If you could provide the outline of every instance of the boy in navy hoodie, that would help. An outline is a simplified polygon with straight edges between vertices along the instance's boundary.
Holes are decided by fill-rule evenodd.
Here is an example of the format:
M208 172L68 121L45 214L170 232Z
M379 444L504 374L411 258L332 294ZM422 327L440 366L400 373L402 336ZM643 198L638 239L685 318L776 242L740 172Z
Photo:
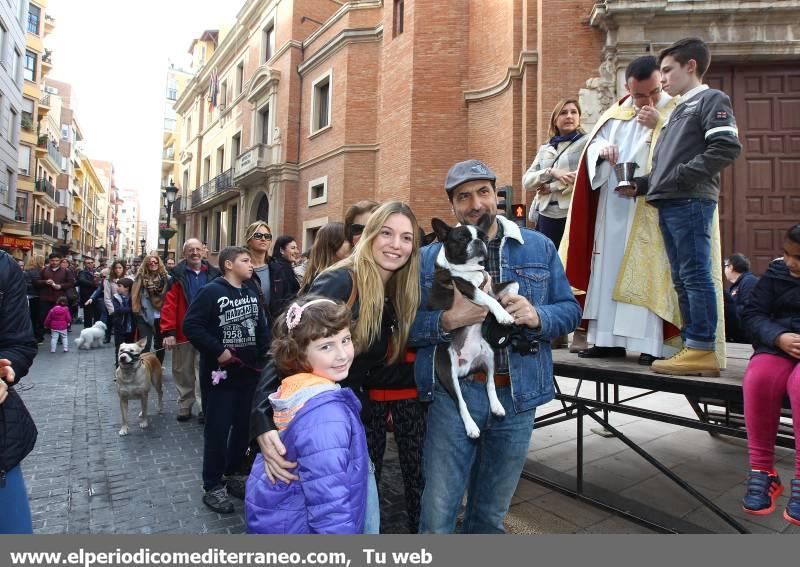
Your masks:
M253 274L250 255L246 248L228 247L219 254L219 266L224 274L203 287L189 307L183 323L183 332L200 354L200 380L206 384L203 472L204 504L217 513L232 513L235 509L228 495L244 498L246 476L235 474L247 448L249 437L249 417L254 391L269 348L269 329L257 295L250 286L244 284Z
M710 53L706 44L698 38L687 38L678 41L661 52L659 58L663 88L670 95L680 97L659 138L654 153L652 168L648 176L635 179L635 189L618 188L619 193L627 196L646 195L646 202L658 208L659 222L680 307L684 348L670 359L655 361L651 370L660 374L683 375L720 376L720 369L716 358L717 294L712 276L711 256L713 221L719 197L720 172L737 158L742 150L729 97L724 93L701 83L710 63Z
M114 307L113 329L115 340L115 368L118 367L118 358L120 345L124 343L132 343L134 339L134 329L131 305L130 300L130 292L134 281L129 278L125 277L117 280L117 291L112 298L112 303Z

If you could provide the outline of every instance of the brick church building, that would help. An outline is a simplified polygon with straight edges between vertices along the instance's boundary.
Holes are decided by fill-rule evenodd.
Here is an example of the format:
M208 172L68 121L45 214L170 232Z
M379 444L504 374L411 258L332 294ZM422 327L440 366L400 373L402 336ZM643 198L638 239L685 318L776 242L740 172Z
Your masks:
M707 81L731 94L745 150L735 167L725 175L721 209L724 255L740 250L754 257L758 269L780 249L780 235L800 214L800 0L760 2L677 0L459 0L246 0L233 28L192 44L205 50L201 67L175 103L182 146L179 166L183 173L178 217L179 243L193 234L209 242L212 254L228 243L241 242L244 226L257 218L267 218L275 234L292 233L305 250L322 224L342 219L348 206L361 199L408 201L427 230L432 216L449 216L449 204L442 188L447 168L461 159L481 158L498 173L498 185L512 185L514 202L525 200L520 179L546 137L549 115L559 98L579 95L588 125L622 93L624 67L635 57L660 50L678 38L696 34L710 43L714 61ZM208 85L213 72L220 86L219 105L208 109Z

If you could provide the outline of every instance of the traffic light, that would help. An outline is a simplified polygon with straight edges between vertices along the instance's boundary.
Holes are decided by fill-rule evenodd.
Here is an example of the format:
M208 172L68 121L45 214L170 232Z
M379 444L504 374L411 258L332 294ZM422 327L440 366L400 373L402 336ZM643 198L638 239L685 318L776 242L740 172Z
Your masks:
M498 213L509 219L508 208L512 202L512 194L513 188L509 185L501 187L496 190L497 198L497 207Z
M526 206L524 203L512 205L512 216L513 220L519 223L521 222L523 227L526 219Z

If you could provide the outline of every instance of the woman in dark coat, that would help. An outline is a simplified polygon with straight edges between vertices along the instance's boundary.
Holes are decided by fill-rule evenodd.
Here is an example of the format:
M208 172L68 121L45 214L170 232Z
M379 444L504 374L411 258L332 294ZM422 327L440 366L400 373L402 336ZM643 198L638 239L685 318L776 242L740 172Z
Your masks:
M269 271L271 280L269 306L271 319L275 320L292 299L296 297L300 287L293 268L300 256L298 246L295 238L288 235L281 235L275 241L272 255L269 265Z

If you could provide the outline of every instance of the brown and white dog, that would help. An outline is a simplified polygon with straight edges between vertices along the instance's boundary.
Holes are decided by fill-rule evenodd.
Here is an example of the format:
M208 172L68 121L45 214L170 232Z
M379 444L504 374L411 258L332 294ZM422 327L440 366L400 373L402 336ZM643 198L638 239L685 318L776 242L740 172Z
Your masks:
M146 339L142 339L135 343L124 343L120 345L118 357L118 367L115 372L116 382L120 403L122 425L119 431L120 436L128 435L128 401L132 399L141 399L141 405L139 425L142 429L148 427L148 398L151 386L155 387L158 397L157 411L160 415L163 409L162 400L163 396L162 387L162 367L155 354L142 352L146 344Z

